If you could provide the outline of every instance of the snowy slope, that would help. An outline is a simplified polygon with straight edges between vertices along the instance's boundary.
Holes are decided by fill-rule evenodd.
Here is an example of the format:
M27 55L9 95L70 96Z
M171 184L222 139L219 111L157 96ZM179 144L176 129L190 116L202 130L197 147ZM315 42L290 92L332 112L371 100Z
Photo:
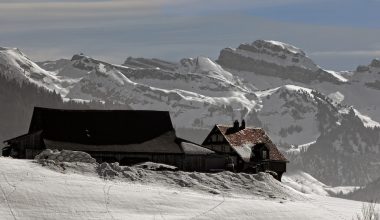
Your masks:
M190 128L199 126L210 127L219 122L230 123L234 114L233 110L229 110L226 106L233 106L240 109L245 108L251 111L256 105L257 99L253 93L251 94L242 90L234 92L229 90L221 91L212 91L209 87L201 89L208 90L206 93L213 93L215 96L207 96L191 91L180 89L163 89L132 81L127 75L134 79L133 73L120 72L120 68L100 63L96 68L78 82L71 90L67 96L69 98L75 98L79 99L112 101L120 103L126 103L134 109L170 110L174 124L178 127L185 127ZM195 83L199 79L194 79L188 83ZM178 80L178 79L172 77L171 81ZM249 94L250 99L246 98ZM149 81L149 76L146 80Z
M262 126L267 130L276 143L281 143L287 145L299 145L308 143L316 140L324 129L326 130L340 122L341 114L339 108L331 104L327 98L324 95L310 89L292 85L285 85L283 86L272 89L256 92L259 98L261 98L263 107L258 111L258 119L262 122Z
M214 124L219 123L229 124L235 119L245 118L251 126L264 126L275 142L285 146L304 144L316 140L320 133L320 129L325 129L328 125L320 126L320 121L328 121L327 117L334 118L329 124L337 123L339 119L337 110L326 97L314 98L310 89L290 85L266 91L252 92L251 87L229 72L224 70L221 66L204 57L200 57L192 59L182 59L173 71L164 70L157 67L153 68L141 64L143 61L152 65L158 63L139 59L139 67L126 67L110 64L81 55L75 55L72 60L76 62L69 65L77 71L83 71L83 76L80 80L70 91L66 98L91 100L110 101L120 103L127 103L134 109L170 110L174 124L178 128L197 129L205 131L200 136L204 136ZM128 57L129 64L133 61L135 66L137 62ZM315 118L319 115L326 119ZM328 111L326 116L323 111Z
M136 183L125 180L107 180L98 178L95 171L91 166L77 165L65 165L69 168L63 173L54 171L27 160L19 160L0 158L0 167L1 171L0 182L1 193L0 212L3 219L150 219L224 219L228 218L243 219L350 219L360 211L361 202L311 195L301 200L292 200L248 195L234 194L216 194L202 192L183 187L168 187L164 185Z
M9 79L14 79L20 82L27 82L32 83L51 91L55 91L60 94L65 95L69 92L67 86L72 82L69 80L65 80L58 76L53 72L47 71L41 68L18 49L16 48L8 48L0 47L0 74L2 74Z
M350 109L348 113L344 114L339 126L333 127L328 131L324 131L318 138L315 143L311 144L306 151L297 156L288 155L288 158L293 161L292 166L304 170L323 182L330 185L358 185L362 186L379 178L380 160L379 154L380 152L380 127L371 128L365 126L359 116L356 114L354 109Z
M178 63L172 63L156 59L129 58L125 61L124 66L116 65L94 59L82 54L72 56L72 60L64 60L41 62L40 65L46 68L57 77L65 80L67 93L64 98L79 100L94 100L112 102L120 104L127 104L134 109L170 110L176 129L195 129L199 131L188 137L200 142L212 126L217 123L230 124L233 120L245 118L250 126L263 126L275 141L282 146L300 145L315 141L320 134L320 130L329 127L339 122L339 113L337 108L344 99L344 94L335 93L327 98L323 95L316 99L310 89L289 85L263 91L254 92L255 88L250 84L229 72L208 58L202 57L183 59ZM284 50L288 54L299 54L306 57L302 51L297 48L277 42L272 42L280 51ZM377 122L357 111L366 125L371 126L376 126ZM313 68L309 61L305 61L304 67Z
M360 187L350 186L332 187L325 184L319 181L309 174L304 172L300 170L296 170L285 173L282 179L283 184L284 184L300 192L307 194L312 194L324 196L337 195L342 196L350 193L359 188Z

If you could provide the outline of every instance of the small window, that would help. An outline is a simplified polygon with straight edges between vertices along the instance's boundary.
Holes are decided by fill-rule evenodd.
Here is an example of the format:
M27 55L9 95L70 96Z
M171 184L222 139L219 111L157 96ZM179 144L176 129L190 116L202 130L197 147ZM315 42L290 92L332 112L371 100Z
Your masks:
M267 152L268 151L264 150L263 149L262 154L263 159L267 159Z
M218 142L223 142L223 137L220 133L217 137L218 137Z
M211 136L212 142L216 142L217 140L217 136L215 134Z

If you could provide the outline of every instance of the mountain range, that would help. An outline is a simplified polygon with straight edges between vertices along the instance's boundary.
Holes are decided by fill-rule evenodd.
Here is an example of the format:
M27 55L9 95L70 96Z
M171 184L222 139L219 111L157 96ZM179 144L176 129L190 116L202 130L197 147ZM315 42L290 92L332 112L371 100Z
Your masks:
M18 49L10 48L0 48L0 79L4 82L32 85L45 91L59 96L63 103L76 102L91 108L88 103L97 102L91 107L164 110L169 111L178 135L200 144L214 124L231 124L235 119L240 120L245 119L249 126L263 127L274 141L289 156L291 168L300 168L326 183L332 185L364 185L380 177L380 173L376 172L380 167L380 111L376 111L380 106L380 60L374 59L367 65L361 65L354 71L339 71L326 70L314 63L305 52L294 46L277 41L257 40L252 43L241 44L236 48L226 48L221 50L218 60L214 61L206 57L186 58L174 63L158 59L138 58L128 57L123 64L119 65L97 60L83 54L76 54L70 59L62 59L54 61L34 62ZM11 131L12 135L27 130L19 126ZM0 121L11 128L12 120ZM22 125L27 126L27 117L23 117ZM0 137L7 138L9 134Z

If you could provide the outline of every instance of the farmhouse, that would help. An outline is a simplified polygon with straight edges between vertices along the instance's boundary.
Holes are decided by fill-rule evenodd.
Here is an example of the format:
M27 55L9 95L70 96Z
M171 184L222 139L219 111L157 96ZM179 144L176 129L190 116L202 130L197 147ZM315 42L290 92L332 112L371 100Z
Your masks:
M204 141L202 145L207 148L213 151L226 156L228 159L230 169L240 172L241 171L249 172L272 171L277 174L277 179L281 181L282 174L286 171L286 164L288 161L272 142L263 129L259 128L251 128L245 126L245 121L243 120L240 127L238 121L235 121L233 126L219 125L215 125L214 127Z
M41 108L35 107L28 133L24 135L5 141L8 146L3 150L3 154L12 156L18 158L32 159L44 149L73 150L87 152L99 162L118 162L122 165L129 165L147 161L169 164L178 167L179 169L191 171L208 171L223 168L225 164L225 158L211 150L176 137L174 129L168 112L158 111L109 110L65 110Z
M262 171L274 171L278 180L281 180L282 175L286 170L287 160L280 152L261 128L246 128L243 120L241 127L236 120L232 127L223 125L215 125L201 146L177 137L172 124L169 112L159 111L111 110L67 110L42 108L36 107L34 109L28 133L5 141L7 145L3 150L3 154L17 158L32 159L44 149L50 149L83 151L88 153L99 162L118 162L122 165L129 165L148 161L167 164L175 166L182 170L191 171L204 171L208 172L228 169L235 172L249 172L254 173Z

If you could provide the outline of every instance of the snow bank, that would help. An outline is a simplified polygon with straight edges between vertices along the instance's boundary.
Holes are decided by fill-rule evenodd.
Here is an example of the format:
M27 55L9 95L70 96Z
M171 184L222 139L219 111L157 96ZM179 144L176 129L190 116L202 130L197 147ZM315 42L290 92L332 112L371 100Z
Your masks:
M143 162L145 163L142 163L134 165L134 167L138 167L139 168L151 170L158 171L168 170L171 171L177 171L178 169L177 167L165 164L159 163L147 162Z
M58 162L75 162L90 163L94 163L97 161L93 158L87 153L79 151L61 150L63 151L47 149L38 154L35 158L35 160L39 161L50 160Z
M302 196L291 189L282 185L279 181L275 180L270 174L266 173L253 174L235 173L227 171L218 173L205 173L195 172L173 171L163 170L165 171L155 171L150 169L158 165L150 162L148 167L147 164L129 167L130 166L121 166L117 163L102 163L97 168L97 174L104 179L115 179L123 181L133 182L137 183L162 185L171 187L186 188L193 190L206 192L214 194L241 194L274 199L295 199L300 200L304 199Z
M120 166L119 163L106 163L98 164L95 159L85 152L64 150L60 151L47 149L35 157L36 161L45 167L58 172L65 173L76 173L94 176L98 176L104 179L146 184L161 185L169 187L183 188L215 194L234 194L249 195L262 198L286 200L288 199L295 200L304 200L303 196L292 189L288 188L272 177L270 173L249 174L243 173L235 173L227 171L218 173L207 173L178 171L178 168L170 165L149 162L138 164L134 166Z
M338 219L350 219L360 212L362 202L327 197L308 195L308 201L263 199L248 195L231 195L222 194L218 195L179 188L134 182L102 179L96 176L56 172L41 166L35 162L27 160L22 160L0 157L0 213L1 219L71 220L86 219L100 220L109 219L255 219L260 220L271 219L294 220L303 219L323 220ZM58 162L67 166L97 166L97 164L85 163ZM265 181L253 180L264 185ZM266 178L265 174L260 176ZM170 173L177 172L164 171Z
M359 187L355 186L342 186L332 187L325 184L316 179L309 174L300 170L296 170L294 171L285 173L282 179L284 184L296 190L305 194L311 194L323 196L341 196L350 193Z

